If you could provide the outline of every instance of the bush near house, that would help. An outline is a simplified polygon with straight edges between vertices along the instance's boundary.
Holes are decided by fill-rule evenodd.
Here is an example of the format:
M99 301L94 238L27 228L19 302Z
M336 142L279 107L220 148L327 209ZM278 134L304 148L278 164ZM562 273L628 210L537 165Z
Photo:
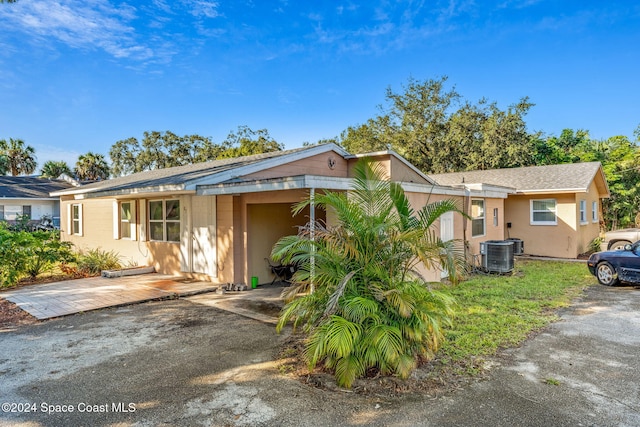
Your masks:
M58 231L41 231L33 232L9 230L3 222L0 226L0 263L2 267L0 271L0 288L14 286L21 278L26 277L34 278L43 273L50 271L60 262L70 262L76 259L71 250L73 245L68 242L60 242Z
M360 161L354 169L354 185L348 194L330 192L315 196L316 205L327 210L332 209L338 219L336 227L328 228L322 224L315 224L312 236L310 228L298 235L284 237L277 242L272 252L272 259L286 263L296 263L299 267L293 278L294 284L279 320L278 329L283 328L290 320L307 334L305 357L311 370L319 363L334 373L338 385L349 388L356 379L375 372L407 378L420 361L432 357L442 341L444 327L450 323L452 299L444 293L433 291L416 270L420 263L433 268L444 264L453 279L464 265L462 245L454 241L442 242L431 226L446 211L459 211L454 201L442 201L427 205L417 213L413 211L400 185L382 179L382 170L365 161ZM305 200L294 209L299 212L311 203Z
M100 275L103 270L121 269L120 255L114 251L107 251L97 248L79 252L77 260L77 270L82 274L86 276L91 276Z

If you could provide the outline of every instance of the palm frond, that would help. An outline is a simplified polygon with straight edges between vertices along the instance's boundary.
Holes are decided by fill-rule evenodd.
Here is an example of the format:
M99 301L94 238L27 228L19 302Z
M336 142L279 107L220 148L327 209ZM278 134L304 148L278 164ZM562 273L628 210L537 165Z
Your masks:
M325 316L329 316L335 313L338 307L338 303L344 292L347 284L355 274L355 271L351 271L345 276L338 285L336 289L330 297L326 305L326 308L323 314Z

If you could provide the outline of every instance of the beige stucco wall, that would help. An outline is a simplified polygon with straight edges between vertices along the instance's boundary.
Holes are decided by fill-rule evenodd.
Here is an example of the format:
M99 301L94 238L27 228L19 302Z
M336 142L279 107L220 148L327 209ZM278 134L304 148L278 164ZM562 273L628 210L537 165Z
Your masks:
M113 215L113 207L114 199L87 199L77 201L67 200L61 201L61 240L72 242L77 250L98 249L106 251L113 251L118 254L124 266L131 265L153 265L158 272L165 274L180 274L180 243L140 241L140 201L135 199L136 207L136 239L115 239L113 229L114 220ZM69 233L68 209L69 204L82 204L82 236Z
M412 208L417 212L429 203L447 199L454 199L458 204L461 209L463 205L463 197L457 197L419 193L413 193L407 192L406 194ZM428 270L424 265L420 265L417 270L426 280L435 282L441 280L441 270L437 269ZM460 214L454 214L454 238L459 239L462 245L463 239L463 223L464 217ZM440 237L440 225L437 221L434 231L436 237Z
M238 208L242 210L242 253L243 260L242 267L237 269L236 280L250 284L252 276L257 276L260 283L270 283L274 277L268 268L265 258L269 257L273 246L279 238L288 235L296 234L298 230L297 226L306 224L309 220L309 213L308 209L294 217L291 211L293 205L309 197L309 190L293 190L246 194L239 196ZM316 209L316 219L324 220L325 216L323 211Z
M490 240L505 240L505 199L475 197L471 197L470 200L475 199L479 199L484 200L485 206L485 235L472 236L472 221L467 219L466 239L469 243L469 250L471 254L480 254L480 243ZM497 209L497 226L493 220L494 209ZM470 212L469 207L466 212Z
M511 228L506 230L509 237L519 238L524 241L524 254L565 258L575 258L580 254L586 252L591 241L599 235L599 223L591 221L592 202L596 200L599 212L601 210L596 185L592 184L587 193L547 194L533 195L510 195L506 202L507 216L504 221L512 224ZM555 199L557 204L557 225L530 225L530 201L539 199ZM580 224L579 217L579 202L583 198L587 203L586 210L587 224ZM597 217L601 218L601 211Z
M408 182L426 184L429 182L413 169L408 166L398 158L387 153L386 153L375 156L369 157L369 159L380 165L383 170L383 178L398 182ZM353 168L361 158L353 158L349 160L349 177L353 176Z
M409 167L403 162L396 157L390 155L389 162L390 160L391 179L394 181L403 182L424 183L428 183L428 181L414 170Z
M217 196L217 201L216 206L217 210L216 215L217 220L216 229L216 240L217 260L218 280L222 283L229 283L234 282L234 261L233 257L234 249L234 204L233 202L234 196Z
M586 216L587 222L578 225L577 250L576 256L580 254L588 251L591 241L599 236L600 232L600 220L602 217L601 205L597 186L594 181L591 185L587 193L576 193L576 218L580 218L579 205L581 200L586 200ZM597 216L596 221L592 220L592 206L593 202L596 202L597 210Z
M295 161L279 166L261 171L256 173L243 176L243 179L263 179L304 175L315 175L337 177L347 177L348 169L348 162L340 155L334 152L329 152L310 157L302 160Z

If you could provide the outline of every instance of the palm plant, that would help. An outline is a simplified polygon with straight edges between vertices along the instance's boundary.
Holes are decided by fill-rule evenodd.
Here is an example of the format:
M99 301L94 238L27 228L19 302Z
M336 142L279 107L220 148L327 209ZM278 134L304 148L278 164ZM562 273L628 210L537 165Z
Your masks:
M401 186L382 179L382 170L371 162L361 161L356 165L353 189L346 194L329 192L315 196L317 207L335 212L337 226L329 227L320 224L308 225L299 235L282 237L273 248L272 257L284 263L295 263L300 267L293 278L294 286L283 294L287 302L280 316L277 328L281 330L291 320L295 328L301 326L308 335L304 355L311 370L320 362L334 372L338 384L349 388L355 379L373 371L383 374L395 374L405 379L421 360L428 360L438 348L443 336L442 327L450 323L453 300L444 293L432 290L419 272L420 264L430 269L444 267L454 281L465 265L461 244L457 241L442 242L434 230L434 224L443 213L450 211L460 212L454 201L447 200L431 203L414 213ZM294 207L294 213L298 213L311 203L307 199Z
M41 170L41 176L45 178L50 178L54 179L59 177L64 174L71 176L72 174L71 170L67 163L63 161L46 161Z
M14 177L22 174L26 175L31 174L35 171L37 165L34 148L30 146L26 146L23 140L10 138L8 142L5 140L0 140L0 153L7 157L8 170Z
M4 175L8 172L9 168L9 164L8 157L0 152L0 175Z
M77 179L85 181L94 181L107 179L109 176L109 168L103 155L90 152L79 156L78 160L75 167L75 172Z

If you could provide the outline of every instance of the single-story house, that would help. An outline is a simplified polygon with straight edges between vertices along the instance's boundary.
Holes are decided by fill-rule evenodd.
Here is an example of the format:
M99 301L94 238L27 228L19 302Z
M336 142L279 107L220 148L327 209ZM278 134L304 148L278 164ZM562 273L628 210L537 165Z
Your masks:
M61 179L54 180L30 176L0 176L0 221L14 222L19 215L26 215L33 221L39 221L44 215L58 220L60 216L60 197L50 196L50 193L67 189L74 186L69 182Z
M466 220L459 214L441 217L439 232L444 239L456 238L468 242L471 253L478 253L479 241L504 237L504 202L513 190L500 185L485 184L469 188L440 186L392 150L353 156L334 143L149 171L89 184L52 193L61 199L62 239L73 243L79 248L97 248L115 251L133 265L153 265L161 273L186 275L219 283L250 283L252 277L258 277L260 283L270 282L273 277L265 258L269 257L273 245L280 237L297 233L299 227L309 222L310 210L292 217L292 205L321 191L347 191L351 186L350 171L359 158L366 157L383 165L390 180L401 182L415 210L433 201L448 198L457 200L460 206L473 214L473 219ZM315 209L316 219L332 224L331 214ZM442 276L440 271L424 271L428 278L437 280Z
M509 194L504 205L504 235L500 238L517 238L523 241L525 254L565 258L575 258L588 251L590 243L600 235L602 213L601 200L611 196L601 164L597 162L580 163L462 172L442 174L429 174L430 178L440 185L473 188L474 183L501 185L513 188L514 192Z

